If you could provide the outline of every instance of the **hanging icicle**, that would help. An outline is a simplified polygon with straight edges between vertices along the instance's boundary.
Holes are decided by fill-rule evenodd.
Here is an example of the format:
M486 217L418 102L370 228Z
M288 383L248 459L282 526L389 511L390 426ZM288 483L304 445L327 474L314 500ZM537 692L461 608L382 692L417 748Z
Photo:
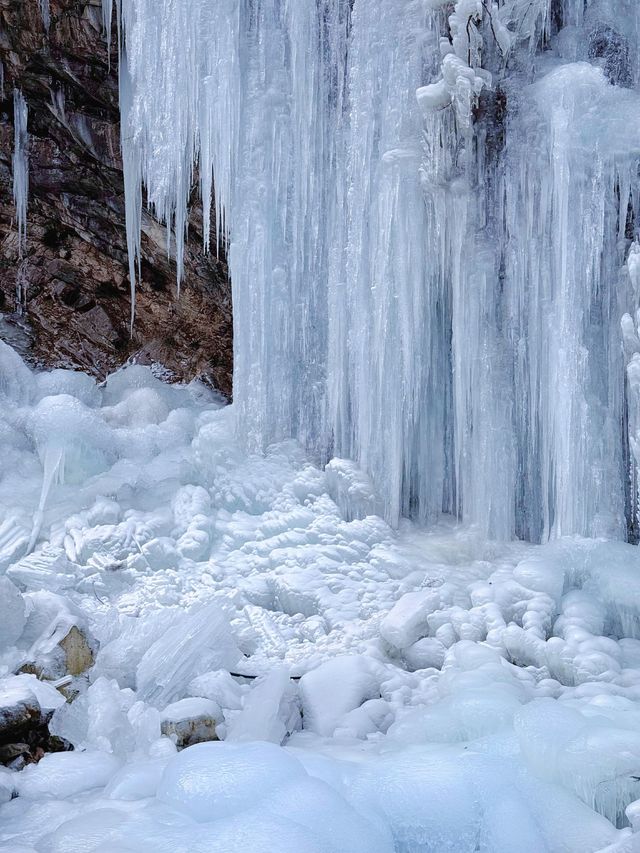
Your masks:
M14 149L12 161L13 165L13 197L15 206L19 245L19 251L21 258L26 246L27 218L29 179L28 146L27 124L28 120L28 108L22 93L14 88Z

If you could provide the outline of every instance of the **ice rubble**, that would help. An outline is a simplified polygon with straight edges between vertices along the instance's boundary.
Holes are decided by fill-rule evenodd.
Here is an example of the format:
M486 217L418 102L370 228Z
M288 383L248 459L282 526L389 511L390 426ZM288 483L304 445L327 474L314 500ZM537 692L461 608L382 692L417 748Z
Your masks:
M0 482L0 513L5 520L0 691L27 690L54 713L49 729L76 744L76 752L52 755L21 772L2 774L0 789L19 795L0 807L0 850L59 851L246 851L457 853L637 851L637 803L640 799L640 556L633 545L568 537L546 546L486 541L478 530L444 522L427 532L406 521L396 532L379 517L355 510L371 490L360 471L339 463L322 472L291 441L273 445L265 455L247 455L233 435L234 412L200 386L164 386L146 368L130 365L99 385L70 372L31 373L4 344L0 349L1 426L6 460ZM52 684L12 674L24 661L48 655L71 624L80 624L100 645L88 677L73 680L78 697L69 704ZM205 710L222 740L178 752L162 721L192 718ZM63 449L64 458L42 501L49 448ZM42 406L56 417L48 434L38 426ZM36 514L42 515L32 553L28 537Z

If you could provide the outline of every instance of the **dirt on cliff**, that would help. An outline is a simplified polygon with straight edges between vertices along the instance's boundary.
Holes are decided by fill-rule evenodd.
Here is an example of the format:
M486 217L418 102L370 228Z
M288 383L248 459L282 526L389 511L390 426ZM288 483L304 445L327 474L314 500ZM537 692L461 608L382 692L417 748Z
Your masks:
M50 0L50 26L45 29L39 0L0 0L0 60L3 79L0 88L0 336L18 347L29 361L48 367L77 367L101 378L128 360L162 364L176 381L199 376L226 395L231 393L232 361L232 321L231 292L225 260L202 253L202 213L194 194L181 295L177 298L175 263L166 256L166 229L145 212L143 219L141 279L138 283L134 335L129 334L130 300L119 123L116 39L108 49L103 32L101 0ZM29 194L26 247L20 252L13 194L14 90L21 92L28 107Z

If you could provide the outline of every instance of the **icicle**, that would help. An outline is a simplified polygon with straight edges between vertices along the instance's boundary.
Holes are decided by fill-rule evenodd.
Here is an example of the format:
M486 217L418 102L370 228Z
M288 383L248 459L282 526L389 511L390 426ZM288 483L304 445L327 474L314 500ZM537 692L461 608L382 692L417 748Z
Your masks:
M48 32L50 27L50 5L49 0L40 0L40 5L42 18L45 30Z
M136 268L140 266L141 258L142 189L140 173L141 168L139 148L132 119L131 84L125 54L122 58L119 77L121 117L121 139L125 196L125 218L129 265L131 307L130 312L130 333L132 336L135 318Z
M13 196L15 205L19 244L19 253L21 258L26 246L26 240L29 174L28 157L28 135L27 131L28 113L28 108L24 98L19 90L14 89L14 139L13 168Z
M111 32L113 16L113 0L102 0L103 26L105 37L107 41L107 45L110 45L111 37Z

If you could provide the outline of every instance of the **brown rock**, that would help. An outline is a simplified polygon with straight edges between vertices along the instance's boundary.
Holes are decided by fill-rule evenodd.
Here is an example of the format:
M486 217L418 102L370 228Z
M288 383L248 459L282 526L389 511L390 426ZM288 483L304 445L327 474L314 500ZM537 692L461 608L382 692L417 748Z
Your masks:
M74 625L65 637L59 644L63 651L66 657L66 672L71 675L78 676L86 672L94 663L94 653L85 635Z
M181 297L176 299L175 264L165 258L165 229L145 213L143 221L141 279L138 285L136 319L133 337L129 336L130 292L124 218L124 191L119 146L118 87L114 38L111 45L111 67L101 27L101 0L51 0L51 26L47 35L42 24L39 0L0 0L0 60L4 68L4 94L0 93L0 289L0 335L19 348L30 362L51 367L75 367L101 378L130 358L145 363L162 362L178 381L200 376L229 397L231 390L232 354L231 296L225 261L204 255L201 248L202 213L197 204L192 207ZM28 104L30 186L26 251L20 259L12 196L13 88L20 88ZM17 283L22 287L23 303L17 305Z

